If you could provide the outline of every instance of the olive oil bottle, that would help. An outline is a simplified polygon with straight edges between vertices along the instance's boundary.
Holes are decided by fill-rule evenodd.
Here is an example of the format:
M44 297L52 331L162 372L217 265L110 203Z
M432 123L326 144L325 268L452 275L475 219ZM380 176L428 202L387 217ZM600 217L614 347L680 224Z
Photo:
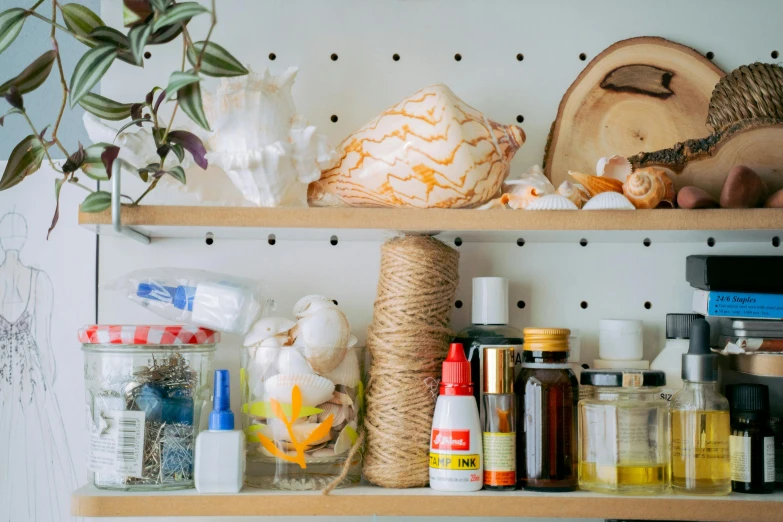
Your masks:
M729 447L730 429L729 401L716 391L716 355L710 352L710 326L703 318L692 322L689 349L682 357L682 375L684 388L673 396L670 404L672 451L671 455L672 491L676 493L714 495L725 495L731 492L731 465Z

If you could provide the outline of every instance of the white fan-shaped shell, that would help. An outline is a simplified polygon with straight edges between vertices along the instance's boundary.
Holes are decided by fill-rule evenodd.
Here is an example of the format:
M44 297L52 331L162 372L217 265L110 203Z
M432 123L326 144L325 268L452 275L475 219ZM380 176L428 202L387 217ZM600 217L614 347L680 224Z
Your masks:
M340 364L333 371L322 375L337 385L342 385L350 387L355 387L361 378L358 356L355 350L349 349Z
M276 363L279 374L314 374L314 372L298 349L294 347L287 347L280 350Z
M526 210L578 210L578 208L572 201L565 197L557 194L550 194L534 199L527 205Z
M322 375L335 369L345 357L350 339L350 326L345 316L339 309L332 307L326 307L302 318L298 323L299 331L297 341L301 340L304 350L305 358L313 370Z
M269 317L258 320L252 327L244 339L244 346L253 346L267 339L288 331L297 324L290 319L277 317Z
M324 422L329 415L333 415L333 421L332 425L335 426L341 424L347 420L351 412L351 406L334 404L329 402L318 405L318 408L324 410L317 415L318 422Z
M619 193L615 192L604 192L598 194L590 199L583 207L583 210L635 210L634 206L626 197Z
M610 157L603 157L598 160L596 167L596 174L599 176L603 176L613 178L623 182L625 182L627 178L632 172L632 166L626 158L618 155L615 155Z
M298 385L302 398L302 405L307 406L316 406L331 399L336 386L329 380L314 374L279 374L265 381L264 388L267 398L273 398L281 403L287 404L291 404L293 387Z

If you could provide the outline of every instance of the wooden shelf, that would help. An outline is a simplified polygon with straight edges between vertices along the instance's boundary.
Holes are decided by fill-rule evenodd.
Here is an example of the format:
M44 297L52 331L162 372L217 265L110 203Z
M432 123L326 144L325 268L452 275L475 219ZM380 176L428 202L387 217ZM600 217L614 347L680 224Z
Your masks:
M328 515L351 516L457 516L637 519L778 522L783 515L783 491L769 495L749 495L733 494L726 497L703 497L671 495L656 497L635 497L613 496L584 492L550 494L518 491L508 493L483 491L469 494L446 494L428 489L394 490L364 486L334 491L329 497L316 492L289 492L246 489L236 495L200 495L194 490L128 493L99 490L90 485L77 490L72 496L72 514L79 517L204 516L305 516Z
M269 208L141 205L137 207L125 206L122 210L122 223L135 228L154 238L175 237L201 237L209 231L228 239L266 238L271 232L277 234L278 238L311 239L338 233L341 239L370 239L395 231L431 233L482 240L515 239L524 231L526 240L558 241L569 240L586 231L611 234L612 241L623 241L623 233L637 241L639 231L656 233L671 241L705 239L714 233L735 241L769 240L774 234L783 230L783 209L753 209L598 211L542 211L426 209L306 208ZM112 234L110 211L96 214L79 212L79 224L100 233Z

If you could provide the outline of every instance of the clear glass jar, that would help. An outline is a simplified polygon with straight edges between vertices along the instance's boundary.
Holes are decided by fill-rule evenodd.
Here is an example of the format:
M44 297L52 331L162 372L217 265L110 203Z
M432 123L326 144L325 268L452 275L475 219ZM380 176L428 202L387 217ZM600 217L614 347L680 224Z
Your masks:
M95 325L85 327L78 332L85 356L86 411L89 430L88 465L95 487L107 489L138 490L182 489L193 487L194 444L197 433L206 428L211 394L211 364L220 333L192 326L125 326Z
M640 495L651 495L663 493L668 489L670 481L670 442L668 402L660 397L661 388L665 385L665 373L661 371L584 370L581 375L581 384L590 388L590 398L579 401L579 488L605 493Z
M241 384L243 425L247 440L245 484L259 488L289 490L320 490L333 482L347 467L347 473L337 487L358 484L361 478L361 453L353 447L358 444L363 410L363 371L364 349L357 346L348 347L335 369L319 375L309 366L304 349L298 346L266 347L244 347L242 354Z

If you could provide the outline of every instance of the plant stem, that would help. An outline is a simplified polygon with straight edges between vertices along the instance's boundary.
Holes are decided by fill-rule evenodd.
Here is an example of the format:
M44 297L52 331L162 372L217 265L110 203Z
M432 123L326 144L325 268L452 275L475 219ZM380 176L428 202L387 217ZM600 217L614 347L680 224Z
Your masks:
M69 157L69 153L58 139L57 135L67 102L68 89L63 69L58 43L56 37L56 26L52 25L50 37L56 51L56 60L58 68L62 93L61 105L52 132L52 139L57 145L66 157ZM57 16L57 4L55 0L52 0L52 21L56 22Z
M168 135L171 130L177 110L179 106L178 100L175 104L170 121L162 138L164 142ZM184 33L186 30L183 24L183 48L181 66L181 71L184 72L185 71L185 67L187 48L187 41L184 37Z
M79 187L91 193L95 192L94 191L88 187L76 181L73 181L73 178L72 178L68 180L69 183Z
M79 41L86 44L99 45L100 42L98 42L88 37L79 35L71 31L66 27L59 24L33 11L29 11L31 16L35 17L41 20L70 35Z
M51 166L54 170L58 172L63 172L54 163L48 151L46 143L42 140L35 127L33 123L25 111L21 111L28 124L39 141L43 148L46 156Z
M149 186L133 204L138 205L141 200L150 192L155 188L160 178L155 178Z
M31 12L36 10L44 1L45 0L39 0L28 10L31 11Z

